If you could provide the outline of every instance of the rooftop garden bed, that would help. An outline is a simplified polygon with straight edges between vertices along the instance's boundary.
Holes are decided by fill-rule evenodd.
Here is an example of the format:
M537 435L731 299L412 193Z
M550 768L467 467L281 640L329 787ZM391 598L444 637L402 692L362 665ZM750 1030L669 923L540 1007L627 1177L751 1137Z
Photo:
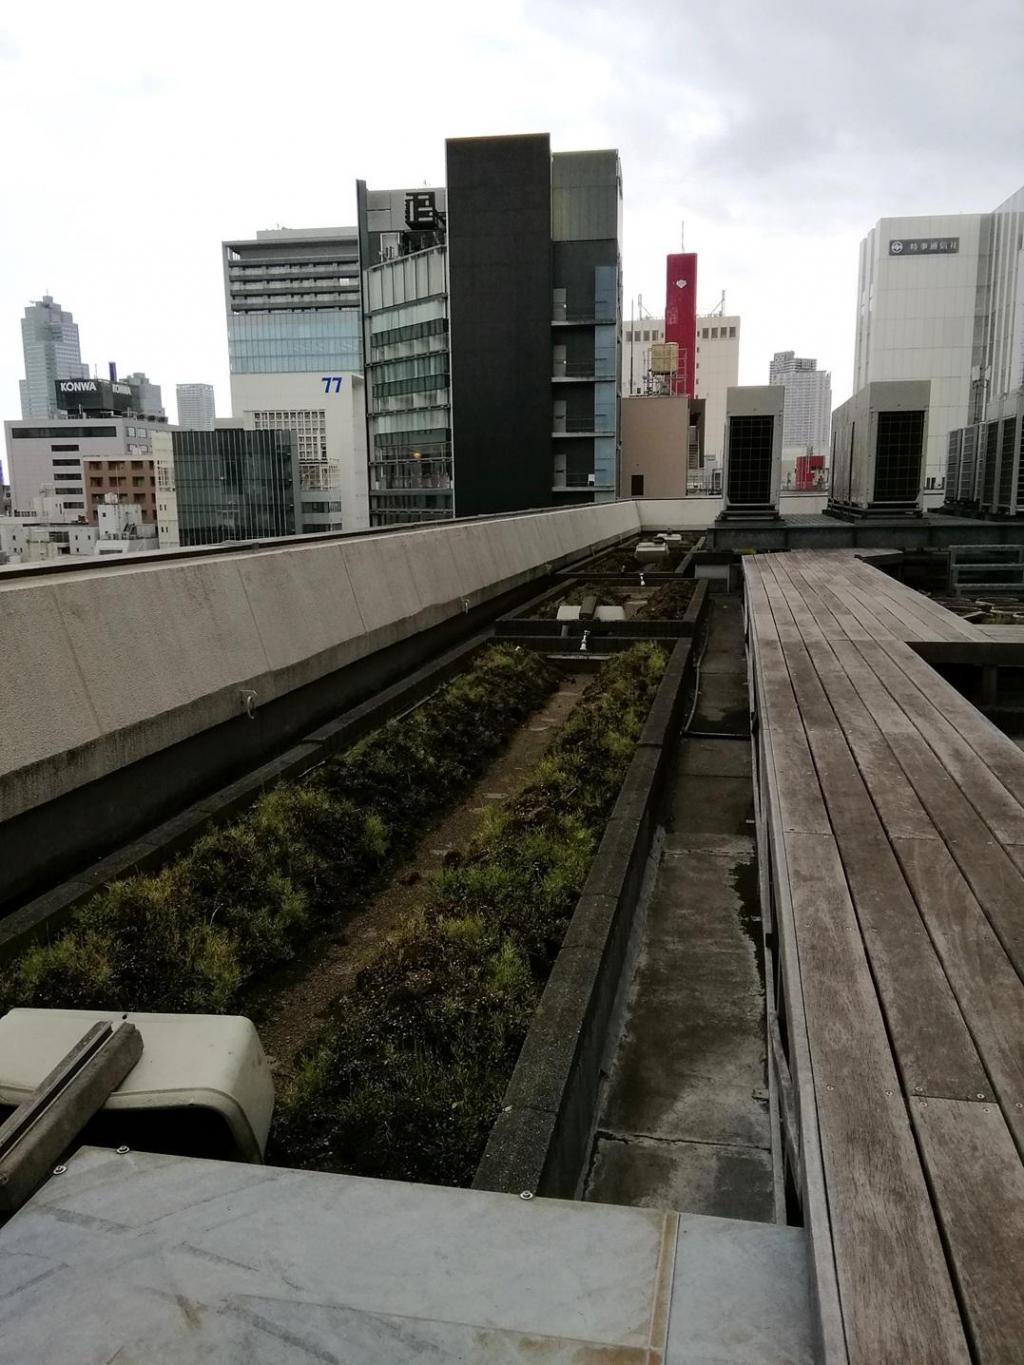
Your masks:
M272 1133L271 1161L320 1169L447 1184L470 1184L534 1011L558 951L665 666L667 652L658 645L641 644L605 664L520 792L490 812L472 845L434 880L422 913L397 932L336 1005L279 1106Z
M298 944L327 919L349 916L406 857L411 841L467 788L514 731L557 685L557 674L536 655L508 646L495 646L408 715L394 719L302 780L267 791L242 818L208 833L161 871L113 881L76 911L65 931L50 943L26 949L0 976L0 1007L26 1006L227 1013L242 1007L247 989L270 969L291 958Z

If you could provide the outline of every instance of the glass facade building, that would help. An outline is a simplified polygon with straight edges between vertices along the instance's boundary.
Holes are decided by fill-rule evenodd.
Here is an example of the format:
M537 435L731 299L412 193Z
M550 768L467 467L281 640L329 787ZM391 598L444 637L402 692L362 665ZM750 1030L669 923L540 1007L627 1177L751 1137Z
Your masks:
M223 243L230 369L233 374L321 372L361 372L362 362L358 243L354 228L260 231L255 239Z
M238 428L222 428L211 431L173 431L173 473L165 466L158 466L158 498L173 494L177 504L178 539L181 545L204 545L224 541L286 536L296 534L299 491L298 465L293 434L287 431L249 431Z
M262 230L254 238L223 243L223 260L233 416L249 429L293 431L303 491L297 531L306 532L361 529L367 524L366 501L365 417L360 409L357 422L352 421L352 402L362 403L363 342L360 299L358 238L354 227Z
M336 308L309 312L269 311L265 313L230 313L228 317L229 360L232 373L288 373L317 371L323 373L360 371L362 359L360 314L357 309Z
M21 323L25 369L25 377L20 383L22 419L51 419L58 416L54 385L56 380L88 378L88 367L81 362L78 327L71 313L63 310L48 294L43 299L27 306Z

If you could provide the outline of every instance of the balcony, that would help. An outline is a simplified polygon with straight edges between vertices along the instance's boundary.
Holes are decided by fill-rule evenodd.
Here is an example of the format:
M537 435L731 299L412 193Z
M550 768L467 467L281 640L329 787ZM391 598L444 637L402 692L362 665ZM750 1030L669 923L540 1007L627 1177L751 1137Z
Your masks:
M615 325L617 321L614 309L608 308L602 305L596 305L594 309L582 313L566 311L555 309L552 319L552 325L566 327L582 326Z
M615 377L614 372L607 372L607 367L592 360L578 363L555 360L553 364L553 371L552 378L553 382L590 382L614 381Z
M591 416L579 418L560 418L556 416L553 421L553 437L587 437L610 436L614 437L616 433L614 424L608 423L606 419Z

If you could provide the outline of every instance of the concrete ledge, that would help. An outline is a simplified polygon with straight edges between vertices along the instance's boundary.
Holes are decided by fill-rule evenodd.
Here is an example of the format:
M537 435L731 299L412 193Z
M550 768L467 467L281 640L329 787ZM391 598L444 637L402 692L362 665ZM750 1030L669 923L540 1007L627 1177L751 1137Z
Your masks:
M560 620L539 618L505 617L496 626L496 634L505 639L527 638L580 639L585 631L590 637L602 639L609 636L632 639L634 643L643 639L679 639L692 634L692 624L684 619L636 619L605 621Z
M693 672L690 640L679 641L670 659L536 1013L532 1021L474 1181L474 1188L574 1198L582 1175L597 1106L609 1029L622 981L634 915L655 830L662 787L681 720L682 695Z
M573 561L582 551L614 543L637 529L638 515L632 501L566 508L478 522L457 522L348 539L281 543L211 555L177 555L151 563L125 559L98 572L69 571L0 577L0 634L7 644L0 662L0 689L5 701L5 747L0 763L0 820L10 820L148 757L226 724L247 726L243 693L256 692L260 710L369 656L489 604Z

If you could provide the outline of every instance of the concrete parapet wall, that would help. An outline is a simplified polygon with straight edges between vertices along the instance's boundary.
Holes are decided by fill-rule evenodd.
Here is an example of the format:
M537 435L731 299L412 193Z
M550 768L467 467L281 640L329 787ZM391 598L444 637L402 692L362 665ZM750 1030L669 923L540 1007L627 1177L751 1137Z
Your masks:
M9 819L233 718L246 726L243 692L254 692L257 707L491 599L598 544L635 532L639 524L635 503L621 502L351 538L122 565L0 581L0 689L4 719L0 732L0 821Z

